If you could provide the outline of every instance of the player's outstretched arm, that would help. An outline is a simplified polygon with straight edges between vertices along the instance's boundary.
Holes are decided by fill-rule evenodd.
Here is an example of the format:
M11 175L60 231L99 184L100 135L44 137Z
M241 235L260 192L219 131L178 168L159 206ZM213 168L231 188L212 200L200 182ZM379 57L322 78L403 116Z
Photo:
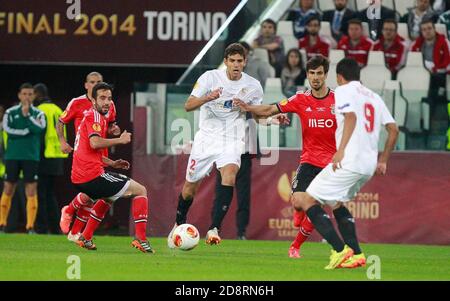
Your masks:
M60 147L62 152L66 154L68 154L73 151L73 148L68 144L64 135L64 130L65 124L58 120L56 127L56 130L58 138L60 142Z
M398 137L399 131L399 130L396 124L394 123L388 123L385 125L386 131L387 129L388 136L387 136L384 149L380 156L378 160L376 172L376 174L381 175L385 175L386 173L387 166L387 162L393 149L394 149Z
M234 98L236 99L233 99L233 104L234 106L238 106L241 110L241 111L250 112L257 116L259 118L263 118L271 116L280 113L276 105L250 105L239 99Z
M185 104L185 110L188 112L195 110L204 104L208 102L216 99L220 97L221 90L220 88L215 90L214 90L208 94L205 95L201 97L196 97L192 95L189 97Z
M127 144L131 142L131 133L129 133L125 130L120 136L119 138L106 139L96 135L92 136L89 138L90 146L94 149L99 149L108 148L117 145L123 144Z

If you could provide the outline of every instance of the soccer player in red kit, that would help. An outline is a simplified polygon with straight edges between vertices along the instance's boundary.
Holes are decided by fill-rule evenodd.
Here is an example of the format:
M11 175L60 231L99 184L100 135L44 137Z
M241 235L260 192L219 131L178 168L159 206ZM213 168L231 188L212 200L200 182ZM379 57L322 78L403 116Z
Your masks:
M128 169L130 165L127 161L120 159L114 161L104 156L103 149L118 145L130 143L131 139L131 134L124 131L119 138L107 139L108 120L106 116L110 108L112 100L112 87L103 82L94 86L92 93L93 101L93 108L86 112L80 126L75 140L71 180L78 190L95 200L103 198L104 202L96 202L91 212L89 219L83 232L77 242L78 246L91 250L97 250L92 241L94 232L113 202L120 198L132 198L132 212L135 223L135 238L132 242L132 246L145 253L154 253L146 237L146 230L148 211L148 203L146 187L123 175L103 170L105 165L115 168Z
M76 135L80 124L84 116L84 113L92 108L92 88L98 83L102 82L103 78L101 74L97 72L91 72L86 76L85 87L87 93L71 100L63 113L60 117L56 128L61 146L61 150L65 153L70 153L73 149L67 142L64 135L64 126L72 121L74 122L75 134ZM80 233L83 229L86 223L93 205L90 197L80 192L70 203L69 205L62 208L60 226L63 233L68 233L68 239L72 241L77 241ZM114 103L113 102L106 116L108 123L108 133L115 135L120 134L120 128L115 124L116 114ZM76 218L70 230L70 227L74 214ZM108 156L106 148L105 151L105 156Z
M329 60L322 56L316 56L308 61L306 66L307 76L311 89L304 92L300 91L294 96L275 105L269 105L251 106L236 102L234 103L240 106L242 110L251 112L261 117L266 116L270 116L275 114L292 112L297 114L301 120L302 128L303 149L300 159L300 163L295 177L292 183L292 194L291 199L293 203L298 198L305 194L306 189L318 173L331 161L336 149L335 137L336 123L334 112L334 91L327 87L325 82L329 68ZM299 227L299 231L295 239L290 246L288 254L290 258L299 258L301 246L314 230L314 226L303 211L295 211L294 216L294 225Z

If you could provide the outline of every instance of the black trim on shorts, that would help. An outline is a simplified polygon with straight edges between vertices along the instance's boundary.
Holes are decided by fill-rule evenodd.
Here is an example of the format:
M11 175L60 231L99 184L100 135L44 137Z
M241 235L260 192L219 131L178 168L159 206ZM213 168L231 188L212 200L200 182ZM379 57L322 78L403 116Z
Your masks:
M122 189L130 179L124 175L108 171L104 173L96 178L88 182L84 183L74 183L74 185L79 191L84 193L94 200L107 198L106 199L114 196L122 190Z
M298 166L296 174L292 182L292 193L297 192L305 192L308 187L317 175L321 172L323 168L307 163L303 163Z
M5 167L5 171L4 180L8 182L14 183L18 182L21 171L23 171L23 179L25 183L32 183L38 181L39 161L27 160L4 160Z

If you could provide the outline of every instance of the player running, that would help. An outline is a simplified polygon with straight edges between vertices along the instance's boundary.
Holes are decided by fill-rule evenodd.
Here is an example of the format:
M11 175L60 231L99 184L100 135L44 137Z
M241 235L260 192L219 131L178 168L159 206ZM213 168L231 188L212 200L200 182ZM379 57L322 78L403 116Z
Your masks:
M214 163L221 173L222 187L216 197L221 209L214 212L212 223L206 236L206 243L211 245L220 243L219 229L231 203L232 199L236 176L239 170L241 161L241 154L245 152L245 137L246 115L233 105L233 98L239 98L246 103L258 105L262 102L263 92L260 82L242 71L245 65L245 51L241 44L234 43L225 48L224 59L226 70L210 70L201 75L194 87L192 92L185 104L185 110L192 111L200 108L200 117L199 130L195 136L186 171L186 180L179 196L175 224L168 236L168 248L173 248L172 234L176 226L186 222L187 214L202 179L210 173Z
M132 246L146 253L154 253L146 237L146 230L148 211L148 201L146 188L135 181L123 175L112 172L105 172L104 165L122 169L129 169L130 163L121 159L114 161L104 156L103 149L118 145L130 143L131 139L131 134L124 131L119 138L107 139L108 120L106 116L111 106L112 100L112 87L105 83L99 83L92 89L93 108L86 112L78 131L74 146L74 151L71 180L78 190L94 199L104 199L104 202L96 202L92 210L85 228L77 243L81 247L91 250L96 250L96 246L92 241L93 234L109 209L111 203L122 197L127 198L132 198L132 212L135 223L136 238L132 242Z
M64 126L72 121L74 122L75 135L77 134L78 128L84 116L84 112L88 111L93 107L92 96L92 90L95 85L103 81L102 75L97 72L91 72L86 76L86 80L84 85L87 93L71 100L63 113L60 117L56 128L60 142L62 151L68 154L74 149L68 144L64 135ZM86 223L93 205L90 197L80 192L68 205L62 208L61 213L60 228L64 234L68 233L68 240L76 242ZM120 134L120 128L115 124L116 114L115 106L112 101L108 112L105 116L108 121L108 133L116 136ZM70 226L74 215L77 216L70 230ZM108 157L107 149L104 149L105 157Z
M336 145L337 151L333 157L332 162L325 167L310 184L302 198L294 205L305 211L317 230L333 248L331 252L330 262L324 269L334 269L339 267L350 268L365 266L365 257L361 250L357 239L354 218L343 203L351 200L366 182L376 173L382 175L386 173L388 159L395 145L398 134L398 128L381 97L360 83L360 68L355 60L346 58L339 62L336 68L338 87L335 92L337 129L336 134ZM382 125L384 125L388 133L384 149L377 162L379 133ZM339 237L332 224L329 217L323 209L321 204L329 205L332 209L338 225L339 231L344 241Z
M305 194L306 189L319 172L330 162L336 150L335 138L336 122L334 114L334 108L335 102L334 95L334 91L326 86L325 82L329 68L329 63L328 59L322 56L316 56L308 61L306 67L307 76L311 89L304 91L300 91L294 96L275 105L250 106L243 103L235 102L242 110L251 112L261 117L267 117L281 112L284 113L292 112L297 114L300 119L302 127L302 133L303 147L298 168L292 183L292 193L291 200L293 204ZM292 258L300 258L300 248L315 228L309 219L300 208L296 208L294 215L294 225L299 228L299 232L289 248L288 255Z

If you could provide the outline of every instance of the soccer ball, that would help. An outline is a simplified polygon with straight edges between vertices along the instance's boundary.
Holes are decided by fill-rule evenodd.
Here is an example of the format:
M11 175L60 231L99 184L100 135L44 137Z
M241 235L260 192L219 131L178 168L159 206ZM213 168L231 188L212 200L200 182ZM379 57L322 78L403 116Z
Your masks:
M190 224L181 224L175 229L172 237L175 247L181 250L187 251L191 250L197 246L199 242L200 235L198 229L194 226Z

